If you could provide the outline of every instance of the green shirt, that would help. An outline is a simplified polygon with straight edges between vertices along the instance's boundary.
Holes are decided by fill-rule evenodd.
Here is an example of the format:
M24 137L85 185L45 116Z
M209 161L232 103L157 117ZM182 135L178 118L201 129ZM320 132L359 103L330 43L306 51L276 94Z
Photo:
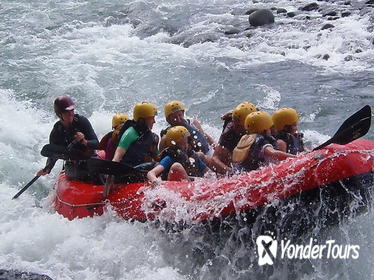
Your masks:
M134 142L140 138L138 137L140 137L138 133L133 127L129 127L123 134L119 142L118 147L120 147L126 150L127 151L130 145Z

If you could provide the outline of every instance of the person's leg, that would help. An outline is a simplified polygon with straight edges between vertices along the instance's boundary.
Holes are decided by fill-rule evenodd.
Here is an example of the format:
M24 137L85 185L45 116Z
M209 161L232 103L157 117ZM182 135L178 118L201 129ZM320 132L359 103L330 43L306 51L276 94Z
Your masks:
M168 174L168 181L176 181L189 180L189 177L186 171L183 166L179 163L174 163L170 168L170 170Z

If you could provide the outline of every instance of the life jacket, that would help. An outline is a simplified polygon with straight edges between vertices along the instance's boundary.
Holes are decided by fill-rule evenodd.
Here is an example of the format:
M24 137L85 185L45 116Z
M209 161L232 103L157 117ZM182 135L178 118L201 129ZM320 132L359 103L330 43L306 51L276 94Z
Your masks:
M251 150L251 148L256 139L257 134L246 134L248 135L243 135L239 141L236 147L234 148L232 156L232 162L236 163L240 163L247 159Z
M287 147L287 152L295 155L299 153L304 151L303 134L301 133L295 134L297 135L291 135L293 134L284 131L280 131L276 137L276 139L278 139L282 140L286 143Z
M246 171L255 170L259 168L259 167L267 164L268 163L261 153L262 149L266 144L270 144L274 147L276 147L276 139L271 136L259 134L257 134L254 141L251 139L249 140L253 141L250 147L250 151L247 152L247 156L243 161L239 163L239 168L244 170Z
M56 122L55 127L60 134L64 136L64 139L60 139L60 141L62 140L68 151L69 152L74 151L78 154L79 152L83 157L87 157L93 156L96 154L94 149L90 149L86 146L80 143L75 141L74 136L77 132L81 131L82 127L80 127L80 121L82 117L78 114L75 114L71 125L67 128L64 127L61 122Z
M121 161L122 162L134 166L147 162L152 161L155 155L154 146L158 144L158 136L152 132L148 129L142 130L137 127L136 122L132 120L128 120L122 127L118 135L117 142L112 144L118 147L119 142L123 134L128 128L132 127L136 130L139 135L139 138L129 146L129 147Z
M194 151L198 152L199 151L203 152L205 154L209 153L210 147L205 137L202 132L197 129L194 125L192 125L190 120L188 119L187 121L180 125L185 127L189 132L190 133L191 143ZM167 132L172 126L168 126L166 129L162 130L160 134L162 138Z
M184 168L189 176L200 177L204 175L197 165L198 159L199 161L198 156L195 151L191 150L189 150L185 152L178 148L171 147L164 149L161 154L161 158L168 156L172 159L173 162L177 162L181 164ZM165 170L162 175L162 179L166 180L169 170Z

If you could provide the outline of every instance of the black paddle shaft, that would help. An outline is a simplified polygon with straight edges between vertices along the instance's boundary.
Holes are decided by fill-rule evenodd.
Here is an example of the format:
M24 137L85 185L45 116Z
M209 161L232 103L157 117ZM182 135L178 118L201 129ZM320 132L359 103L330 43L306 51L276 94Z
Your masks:
M338 130L334 135L334 136L324 143L317 147L312 150L314 151L322 148L332 143L334 143L342 145L346 144L363 136L368 132L371 124L371 109L368 104L361 109L345 120Z
M16 199L17 198L31 186L40 176L36 175L38 176L36 176L26 185L15 195L14 195L12 199Z

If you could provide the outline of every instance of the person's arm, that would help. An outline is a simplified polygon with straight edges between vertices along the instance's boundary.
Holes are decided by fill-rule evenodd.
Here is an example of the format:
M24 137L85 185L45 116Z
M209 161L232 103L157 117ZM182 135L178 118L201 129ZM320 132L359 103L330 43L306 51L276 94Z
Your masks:
M160 165L158 165L155 167L147 173L147 178L151 183L153 185L159 183L161 181L158 177L164 170L164 166Z
M195 119L193 119L192 122L193 125L203 134L207 141L209 145L213 145L215 142L213 138L211 136L204 132L204 131L199 121Z
M231 161L232 156L229 150L221 145L217 145L215 148L212 158L212 165L214 170L218 173L223 174L231 171L231 167L227 166Z
M131 144L136 141L139 137L139 135L133 127L130 127L124 132L119 142L118 146L116 150L113 158L112 161L119 162L120 162L126 153L126 152Z
M95 132L91 124L87 118L83 116L79 116L79 129L80 131L75 134L74 137L76 141L81 143L86 146L90 149L97 149L99 145L99 142Z
M65 138L63 138L63 135L60 135L58 127L58 123L56 123L53 128L49 136L49 144L62 145L64 144L60 142ZM44 168L37 171L36 175L39 176L43 176L49 174L53 168L57 160L56 158L52 158L48 157Z
M278 150L285 152L287 152L287 146L286 142L280 139L278 139L277 142L277 146Z
M287 153L279 150L274 149L271 145L268 145L263 148L264 155L273 159L281 161L290 157L293 158L297 157L296 156L292 154Z

